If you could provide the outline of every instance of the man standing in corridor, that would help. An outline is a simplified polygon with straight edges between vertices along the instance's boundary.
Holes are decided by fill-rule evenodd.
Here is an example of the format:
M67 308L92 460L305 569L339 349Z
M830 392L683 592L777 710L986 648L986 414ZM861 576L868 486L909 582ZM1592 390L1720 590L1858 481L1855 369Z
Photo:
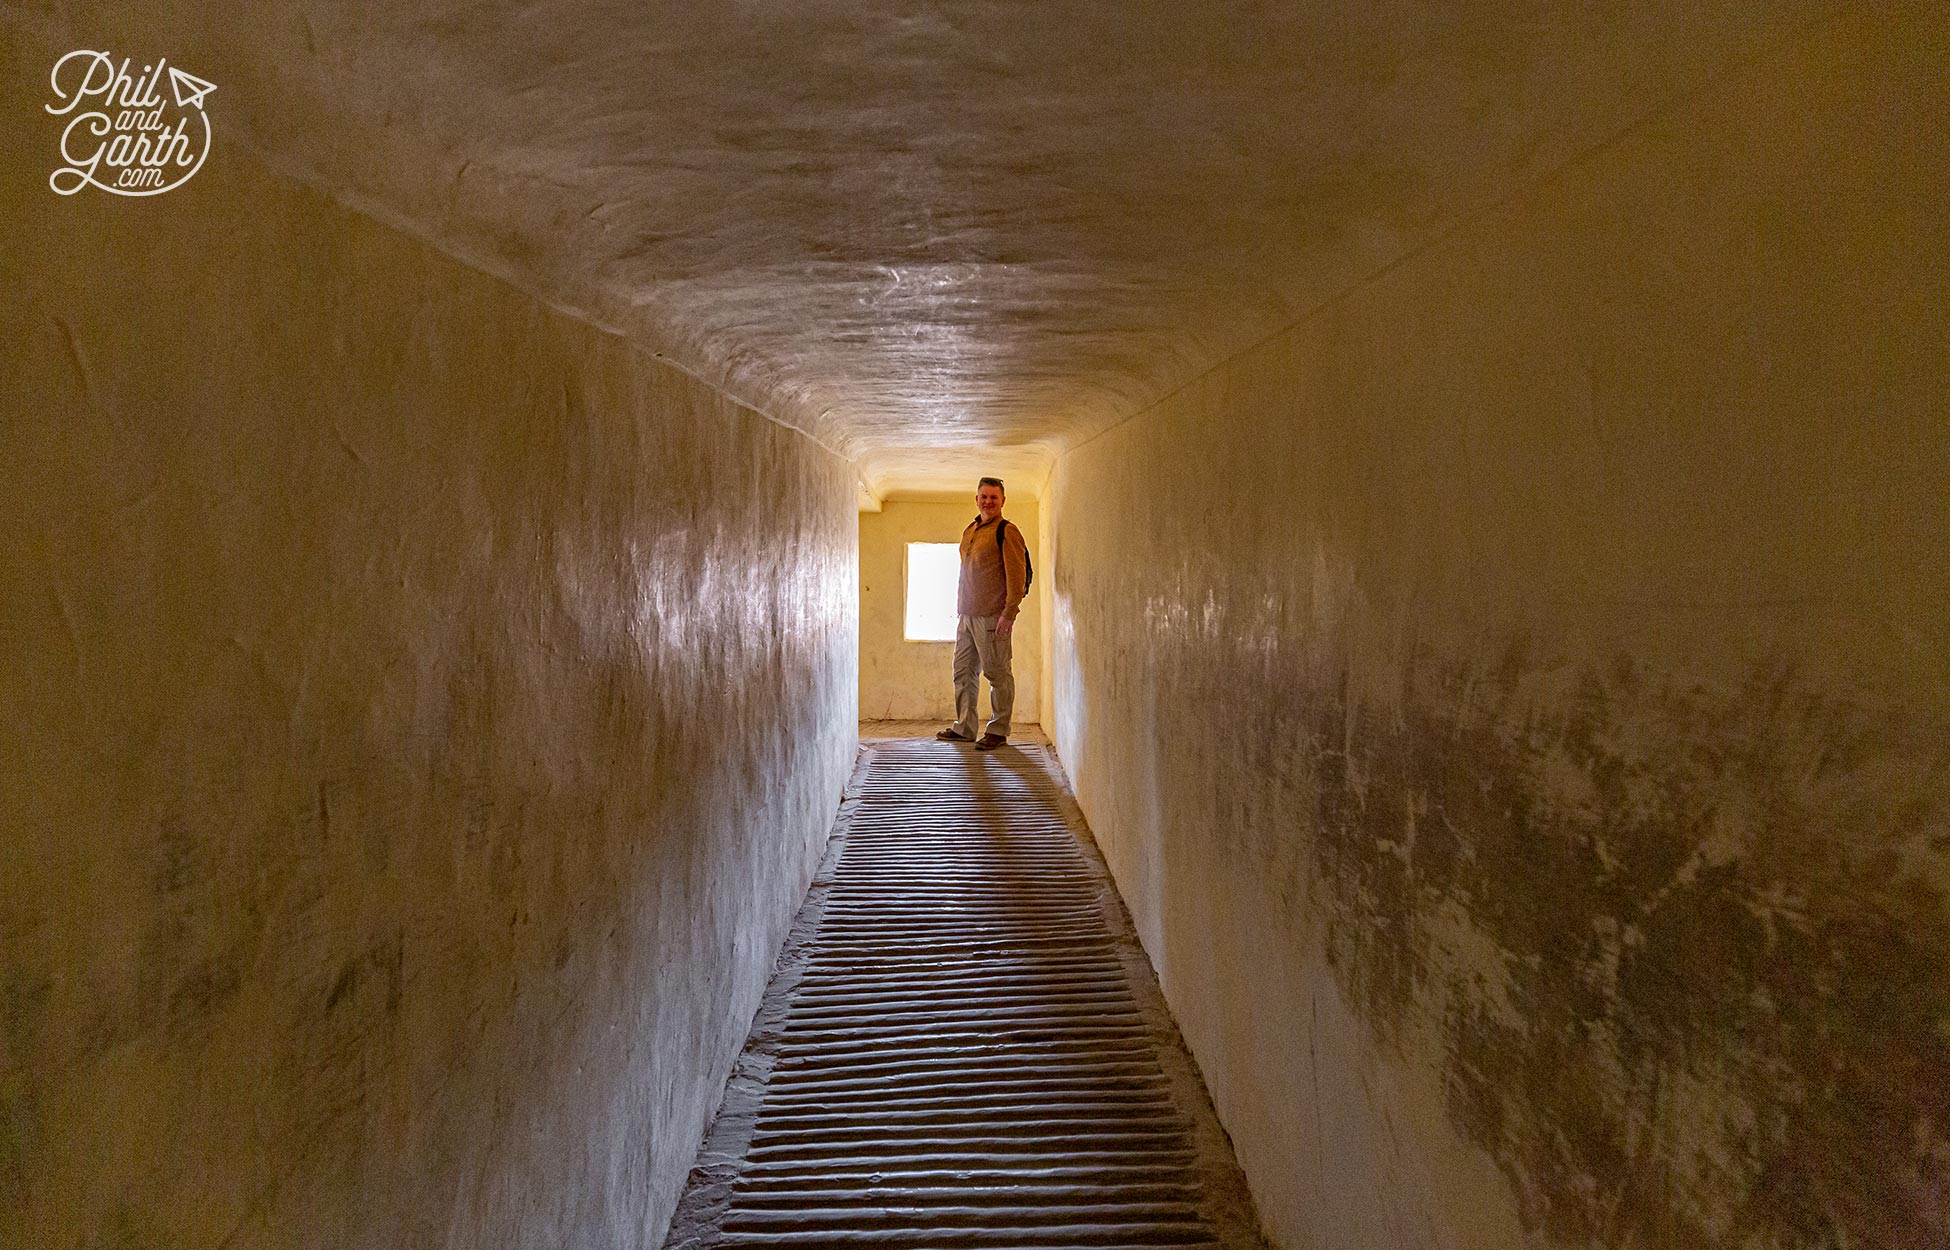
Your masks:
M1018 527L1003 520L1004 491L1001 479L982 477L975 496L979 514L965 529L961 538L957 602L958 620L953 671L957 720L953 726L936 733L940 740L974 742L976 750L989 751L1005 743L1010 732L1014 690L1011 657L1012 628L1028 586L1030 566L1025 542ZM981 738L975 738L980 674L989 678L991 717Z

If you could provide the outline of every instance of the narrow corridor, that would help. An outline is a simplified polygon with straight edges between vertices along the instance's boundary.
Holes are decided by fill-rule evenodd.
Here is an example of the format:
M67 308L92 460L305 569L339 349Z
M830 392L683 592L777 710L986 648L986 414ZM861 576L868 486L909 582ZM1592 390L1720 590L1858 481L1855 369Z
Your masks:
M1950 124L1950 2L1575 0L748 4L593 0L0 0L0 846L0 1250L948 1250L1206 1246L1317 1250L1950 1250ZM931 738L951 713L963 592L994 560L1011 629L1011 750L985 756Z
M867 738L818 876L802 909L672 1227L670 1248L774 1246L1257 1247L1253 1218L1234 1160L1052 752L1030 741L986 755L928 738Z

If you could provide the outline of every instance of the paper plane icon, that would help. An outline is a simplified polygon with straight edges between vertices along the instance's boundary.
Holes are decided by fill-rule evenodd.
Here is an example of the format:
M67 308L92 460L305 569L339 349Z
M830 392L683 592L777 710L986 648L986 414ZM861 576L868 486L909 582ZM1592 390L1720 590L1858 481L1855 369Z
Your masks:
M172 66L169 71L173 92L179 106L201 108L203 97L216 89L216 85L203 80Z

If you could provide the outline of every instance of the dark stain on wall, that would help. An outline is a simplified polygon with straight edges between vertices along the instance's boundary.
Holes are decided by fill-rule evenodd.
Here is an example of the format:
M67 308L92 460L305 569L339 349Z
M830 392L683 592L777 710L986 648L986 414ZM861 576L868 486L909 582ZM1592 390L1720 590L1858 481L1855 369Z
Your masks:
M0 948L12 952L16 961L0 971L0 1216L6 1217L0 1227L14 1227L25 1191L27 1164L36 1151L40 1132L40 1109L30 1065L40 1049L34 1022L41 1017L53 993L53 982L38 961L30 962L23 956L34 949L32 940L43 925L37 920L18 921L0 914Z
M104 1050L160 1026L173 1041L206 1035L213 1019L242 988L241 945L246 923L227 896L227 876L216 868L215 833L199 829L172 807L159 815L154 826L155 841L150 854L151 888L156 901L156 913L145 929L139 956L135 1000L108 1009L102 1046Z
M92 1231L82 1243L84 1250L166 1250L176 1244L166 1240L147 1224L142 1215L127 1203L118 1203L103 1220L98 1228Z
M1298 714L1332 966L1384 1046L1433 1018L1447 1049L1444 1078L1453 1120L1497 1160L1516 1188L1526 1224L1564 1245L1922 1249L1950 1243L1950 913L1928 874L1946 851L1945 813L1914 780L1950 773L1945 734L1838 703L1801 682L1788 662L1768 661L1736 689L1672 688L1628 657L1570 674L1539 668L1521 641L1493 668L1411 672L1407 707L1379 715L1351 706L1346 684L1315 694Z

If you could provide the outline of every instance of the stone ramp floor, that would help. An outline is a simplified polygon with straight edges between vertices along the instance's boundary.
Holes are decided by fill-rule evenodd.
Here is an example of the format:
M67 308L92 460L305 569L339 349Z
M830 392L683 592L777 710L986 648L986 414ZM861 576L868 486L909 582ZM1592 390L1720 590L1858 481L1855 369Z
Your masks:
M1037 734L990 754L924 737L867 736L829 845L670 1229L669 1249L800 1247L950 1248L1213 1247L1260 1250L1252 1209L1226 1141L1053 755Z

